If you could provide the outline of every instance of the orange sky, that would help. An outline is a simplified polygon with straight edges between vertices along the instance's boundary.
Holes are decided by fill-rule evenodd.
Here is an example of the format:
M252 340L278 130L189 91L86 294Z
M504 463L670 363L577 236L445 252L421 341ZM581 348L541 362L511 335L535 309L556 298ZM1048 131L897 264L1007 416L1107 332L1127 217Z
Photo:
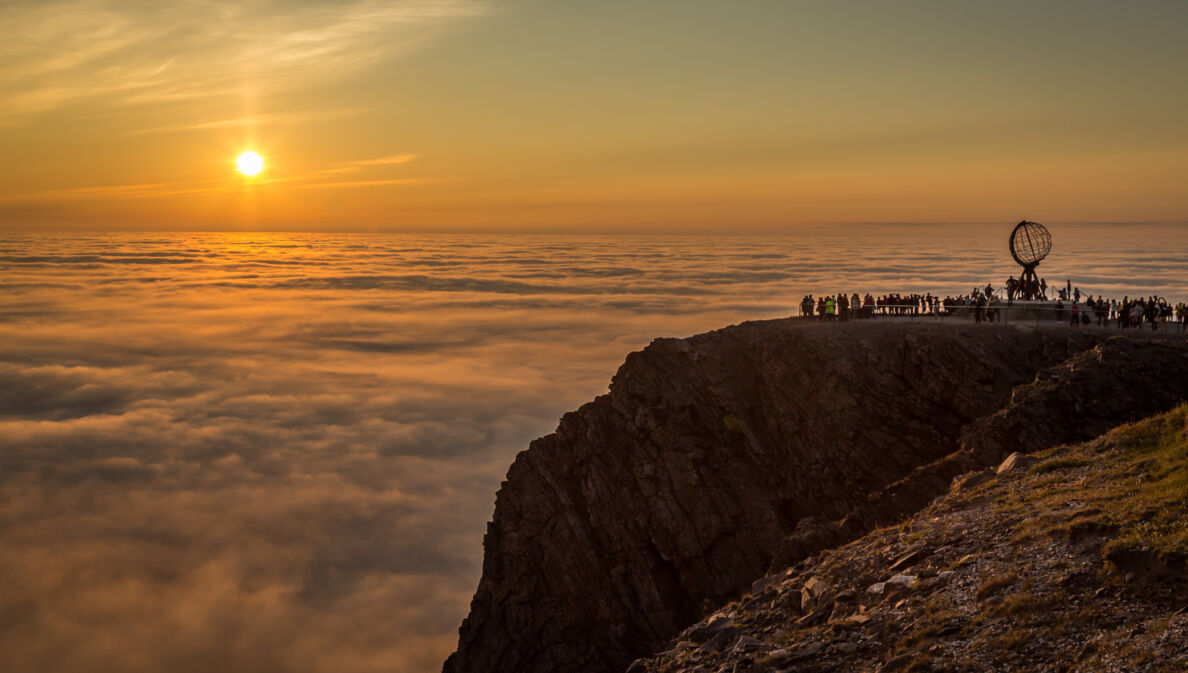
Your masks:
M1184 222L1188 206L1188 88L1188 4L1181 2L843 2L770 0L740 3L679 1L574 3L481 0L182 2L151 8L132 0L16 1L0 10L0 228L496 231L785 231L794 225L863 222L1009 223L1025 217L1047 222ZM249 180L235 171L235 156L251 148L265 156L266 172Z

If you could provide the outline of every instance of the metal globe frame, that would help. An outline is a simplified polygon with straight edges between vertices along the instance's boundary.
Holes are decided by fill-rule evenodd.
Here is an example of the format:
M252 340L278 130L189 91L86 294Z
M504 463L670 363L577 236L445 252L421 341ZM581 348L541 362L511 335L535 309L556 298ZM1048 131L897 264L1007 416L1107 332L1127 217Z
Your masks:
M1023 299L1033 300L1039 297L1041 292L1035 269L1038 265L1051 251L1051 234L1042 224L1025 220L1018 223L1012 231L1009 240L1009 247L1012 257L1024 268L1018 280Z

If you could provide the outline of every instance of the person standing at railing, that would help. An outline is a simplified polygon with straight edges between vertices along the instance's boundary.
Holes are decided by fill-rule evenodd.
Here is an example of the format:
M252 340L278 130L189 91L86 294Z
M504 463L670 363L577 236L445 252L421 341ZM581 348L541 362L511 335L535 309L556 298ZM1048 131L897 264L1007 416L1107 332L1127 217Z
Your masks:
M1141 328L1144 314L1144 309L1141 303L1136 299L1129 311L1129 322L1128 326L1132 327Z

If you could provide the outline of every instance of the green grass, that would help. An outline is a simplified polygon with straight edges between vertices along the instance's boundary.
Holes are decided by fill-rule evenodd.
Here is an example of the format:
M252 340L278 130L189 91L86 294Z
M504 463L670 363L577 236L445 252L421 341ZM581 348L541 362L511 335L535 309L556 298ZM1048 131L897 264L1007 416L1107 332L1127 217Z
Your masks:
M1116 481L1118 499L1103 505L1111 523L1117 526L1118 534L1102 551L1108 559L1121 550L1145 550L1164 562L1182 564L1188 557L1188 404L1159 419L1122 428L1118 432L1118 447L1127 458L1108 475Z
M1038 464L1034 466L1029 470L1030 474L1037 475L1087 466L1091 463L1087 458L1076 456L1065 457L1049 460Z
M1188 558L1188 405L1183 405L1163 416L1120 427L1100 439L1074 447L1062 447L1052 458L1031 468L1032 479L1000 502L997 509L1003 516L1029 514L1016 529L1017 540L1051 533L1073 539L1108 539L1102 550L1103 557L1114 562L1140 553L1172 565L1183 565Z

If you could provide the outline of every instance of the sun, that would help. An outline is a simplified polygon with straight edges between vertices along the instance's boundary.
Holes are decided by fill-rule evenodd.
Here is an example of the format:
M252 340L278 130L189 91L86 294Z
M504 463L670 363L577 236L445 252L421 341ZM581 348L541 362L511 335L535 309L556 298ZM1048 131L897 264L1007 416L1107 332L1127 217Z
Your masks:
M244 175L249 177L253 177L259 174L264 168L264 159L260 154L254 151L245 151L237 157L236 164L239 171Z

